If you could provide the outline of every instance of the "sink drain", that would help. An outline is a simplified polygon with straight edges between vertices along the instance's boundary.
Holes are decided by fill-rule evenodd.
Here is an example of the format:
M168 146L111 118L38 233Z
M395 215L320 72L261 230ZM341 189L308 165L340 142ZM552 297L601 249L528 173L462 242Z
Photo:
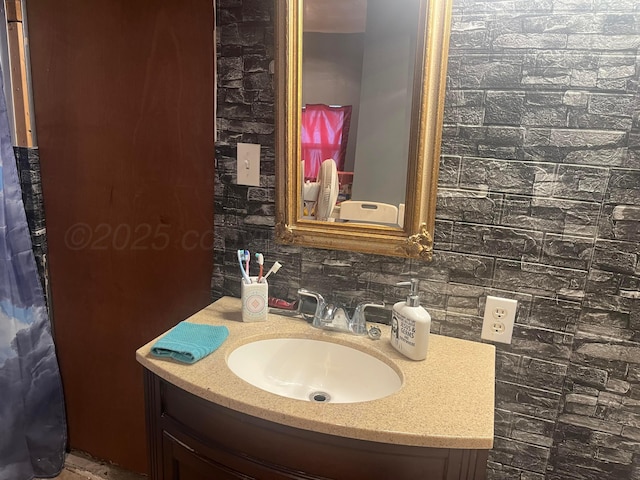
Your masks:
M310 393L308 398L313 402L320 403L326 403L330 401L331 397L328 393L320 391L318 391Z

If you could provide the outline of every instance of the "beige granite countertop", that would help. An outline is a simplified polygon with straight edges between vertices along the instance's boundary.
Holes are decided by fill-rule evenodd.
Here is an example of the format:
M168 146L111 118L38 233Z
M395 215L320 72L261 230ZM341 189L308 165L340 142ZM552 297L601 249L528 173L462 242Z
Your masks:
M423 361L413 361L401 355L389 343L389 327L382 325L382 339L375 341L365 337L316 329L299 317L287 317L271 313L267 322L245 323L241 322L240 299L224 297L189 318L189 322L228 326L229 336L219 349L196 363L188 365L151 356L150 350L156 339L137 350L136 357L139 363L163 379L201 398L246 414L293 427L352 438L395 444L442 448L489 449L493 447L494 408L495 346L431 334L427 359ZM258 339L280 337L312 338L349 345L380 358L402 373L403 385L398 392L381 399L357 403L316 403L283 397L259 389L239 378L227 367L226 358L238 346Z

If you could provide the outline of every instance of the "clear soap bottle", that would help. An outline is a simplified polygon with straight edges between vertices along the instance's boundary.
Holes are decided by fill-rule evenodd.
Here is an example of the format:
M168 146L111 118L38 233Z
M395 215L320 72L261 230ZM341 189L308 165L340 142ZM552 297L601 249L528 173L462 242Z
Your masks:
M413 360L424 360L427 355L429 340L431 321L431 315L420 305L419 288L419 279L413 278L408 282L401 282L396 284L396 286L410 286L411 289L406 301L401 301L394 304L392 312L391 333L391 343L394 348L404 355Z

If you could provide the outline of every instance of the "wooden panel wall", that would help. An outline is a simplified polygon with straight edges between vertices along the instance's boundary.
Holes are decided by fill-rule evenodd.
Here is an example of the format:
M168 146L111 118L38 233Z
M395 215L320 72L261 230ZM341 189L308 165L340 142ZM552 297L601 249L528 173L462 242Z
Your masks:
M209 303L213 255L214 6L211 0L31 0L27 6L37 135L40 153L47 228L55 337L65 390L71 446L136 471L146 471L142 368L135 362L135 349Z

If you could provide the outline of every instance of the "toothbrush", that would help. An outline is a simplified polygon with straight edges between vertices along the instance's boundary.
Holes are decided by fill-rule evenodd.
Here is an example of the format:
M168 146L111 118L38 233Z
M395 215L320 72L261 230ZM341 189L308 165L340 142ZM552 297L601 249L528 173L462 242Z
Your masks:
M246 269L246 273L248 279L249 277L250 271L249 267L250 259L251 258L249 250L244 250L244 254ZM248 282L251 283L251 281Z
M257 253L255 254L259 267L259 271L258 282L259 284L262 279L263 273L264 257L262 253Z
M271 273L275 273L283 266L277 261L276 261L264 277L265 281L268 278Z
M251 281L247 273L244 268L243 263L243 261L245 257L245 250L237 250L237 255L239 264L243 279L244 279L246 283L251 283Z

